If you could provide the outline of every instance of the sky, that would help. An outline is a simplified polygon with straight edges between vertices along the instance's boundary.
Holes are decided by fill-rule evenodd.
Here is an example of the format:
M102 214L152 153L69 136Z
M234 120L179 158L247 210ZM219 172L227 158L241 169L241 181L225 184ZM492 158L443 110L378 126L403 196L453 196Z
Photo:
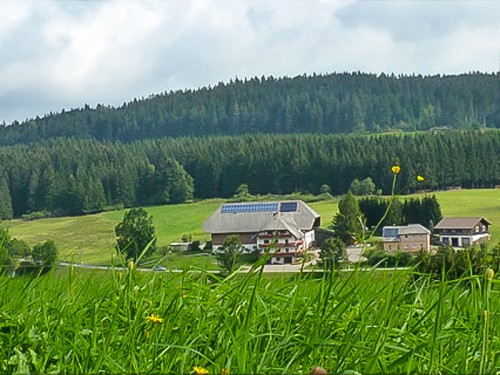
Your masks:
M500 70L500 1L492 0L483 1L333 0L0 0L0 122L11 123L87 105L94 107L98 104L118 106L130 101L173 90L192 89L211 86L234 79L267 76L277 77L359 71L378 74L458 74L472 72L494 73Z

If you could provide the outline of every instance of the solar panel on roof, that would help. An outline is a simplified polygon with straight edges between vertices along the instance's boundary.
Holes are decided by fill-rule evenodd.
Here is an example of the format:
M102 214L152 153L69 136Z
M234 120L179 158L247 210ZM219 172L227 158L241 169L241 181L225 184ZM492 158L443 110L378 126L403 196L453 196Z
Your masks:
M235 204L224 204L221 209L221 213L230 213L253 212L273 212L278 211L278 203L274 202L272 203L257 203Z
M282 202L280 208L280 212L296 212L297 210L297 202Z

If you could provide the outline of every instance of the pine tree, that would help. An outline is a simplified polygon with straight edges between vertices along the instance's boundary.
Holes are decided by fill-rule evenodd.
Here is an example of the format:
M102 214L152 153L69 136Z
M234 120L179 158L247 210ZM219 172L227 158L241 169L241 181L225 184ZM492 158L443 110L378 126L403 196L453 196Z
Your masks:
M0 175L0 219L4 220L7 219L12 219L14 214L13 212L12 199L10 193L9 188L6 177Z
M360 210L358 202L350 190L349 191L340 201L338 207L339 207L339 211L334 217L332 221L332 229L334 229L336 235L343 241L348 244L351 244L356 242L363 236L365 227L365 218Z

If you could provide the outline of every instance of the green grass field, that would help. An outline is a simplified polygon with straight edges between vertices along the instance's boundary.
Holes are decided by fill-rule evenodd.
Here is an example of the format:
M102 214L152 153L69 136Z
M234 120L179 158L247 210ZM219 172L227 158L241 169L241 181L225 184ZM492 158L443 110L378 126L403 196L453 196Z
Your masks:
M490 281L482 275L437 283L427 276L416 280L407 272L358 271L310 278L304 274L290 276L261 274L260 270L223 279L204 273L141 273L134 271L95 271L59 267L55 272L39 277L0 277L0 373L59 373L82 374L114 373L193 374L195 365L213 374L308 374L313 366L322 366L331 374L497 374L500 370L500 298L497 279Z
M108 264L115 253L114 248L114 227L123 217L125 210L120 210L92 215L77 217L53 218L30 221L14 220L1 223L9 228L12 236L24 240L31 245L49 239L54 240L60 251L60 259L85 263ZM167 245L172 242L179 241L184 233L191 233L194 240L206 240L210 238L202 229L203 222L215 211L222 201L216 200L178 205L170 205L147 207L147 211L152 215L157 233L159 245ZM500 239L500 189L475 189L432 193L437 196L444 216L484 216L494 224L491 226L492 242L497 243ZM316 202L309 204L321 215L322 227L330 225L333 216L338 210L338 199L328 201Z

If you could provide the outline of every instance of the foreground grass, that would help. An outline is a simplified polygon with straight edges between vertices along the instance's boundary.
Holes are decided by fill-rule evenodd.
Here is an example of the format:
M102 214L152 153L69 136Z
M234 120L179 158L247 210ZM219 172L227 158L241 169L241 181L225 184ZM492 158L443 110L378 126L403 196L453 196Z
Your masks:
M54 240L60 251L60 259L69 261L98 264L109 264L114 252L115 237L113 228L122 220L125 210L116 211L79 217L52 218L33 221L12 220L1 224L10 228L12 236L26 241L31 245L50 239ZM147 207L146 209L153 217L158 237L158 244L166 246L172 242L179 241L183 234L188 233L193 234L193 239L203 241L209 239L209 235L203 232L203 223L222 203L218 200L178 205L170 205ZM492 236L492 246L500 240L500 189L476 189L431 193L436 195L441 207L444 216L484 216L494 224L490 228ZM321 216L321 225L326 228L331 222L332 217L338 210L338 199L327 201L315 202L310 204Z
M357 371L361 373L438 373L461 374L496 373L500 370L500 339L498 331L500 301L495 280L490 283L483 277L469 277L457 281L437 283L426 277L416 281L409 273L357 272L311 279L304 275L267 277L257 269L249 274L222 279L202 273L185 273L176 275L165 273L108 272L70 269L59 271L39 278L0 278L0 372L11 373L156 373L189 374L194 366L201 366L218 375L226 368L233 374L308 373L311 367L319 365L334 373ZM154 323L153 314L164 320Z

